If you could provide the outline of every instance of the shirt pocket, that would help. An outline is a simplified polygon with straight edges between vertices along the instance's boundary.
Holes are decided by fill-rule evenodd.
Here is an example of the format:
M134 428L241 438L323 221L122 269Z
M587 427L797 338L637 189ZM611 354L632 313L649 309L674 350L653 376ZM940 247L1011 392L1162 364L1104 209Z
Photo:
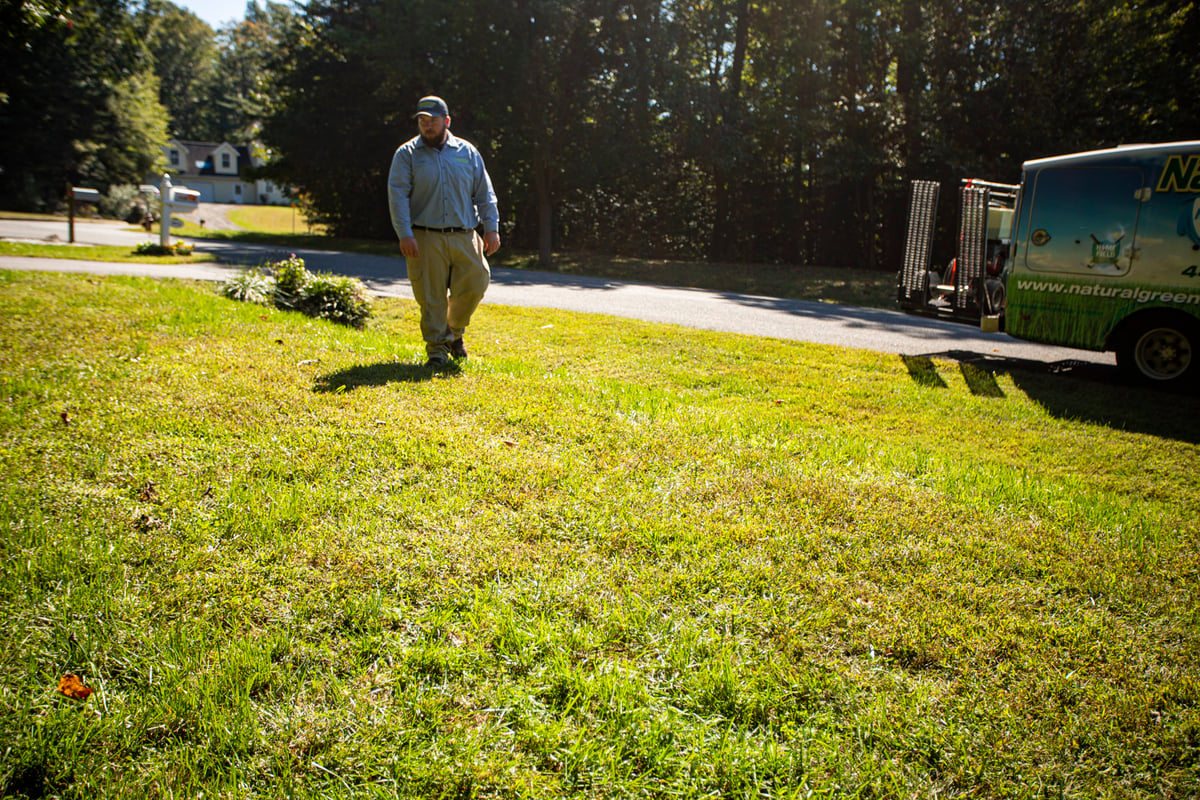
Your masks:
M446 160L446 173L445 178L447 187L455 198L463 198L470 205L474 171L471 158L464 154L452 154Z
M429 191L438 184L440 171L436 158L418 155L413 158L413 186L415 191Z

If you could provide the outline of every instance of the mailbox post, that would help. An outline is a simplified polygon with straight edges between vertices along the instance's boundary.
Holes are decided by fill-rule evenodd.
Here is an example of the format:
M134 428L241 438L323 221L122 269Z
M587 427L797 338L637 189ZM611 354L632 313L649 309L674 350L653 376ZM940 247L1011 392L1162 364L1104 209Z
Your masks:
M163 211L160 223L160 244L165 250L169 245L169 230L173 213L195 210L198 206L199 200L199 192L182 187L173 186L169 173L164 173L161 184L161 195Z
M80 202L87 203L98 203L100 198L98 190L88 188L68 186L69 212L69 243L75 243L75 223L76 203Z

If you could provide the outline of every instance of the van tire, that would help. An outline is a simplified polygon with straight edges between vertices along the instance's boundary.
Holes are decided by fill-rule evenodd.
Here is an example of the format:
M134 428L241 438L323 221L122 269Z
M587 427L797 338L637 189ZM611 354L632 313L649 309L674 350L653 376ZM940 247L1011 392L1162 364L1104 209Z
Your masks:
M1142 317L1133 321L1121 334L1116 351L1118 367L1128 380L1142 385L1174 389L1195 385L1197 375L1200 371L1200 324L1184 314L1164 314Z

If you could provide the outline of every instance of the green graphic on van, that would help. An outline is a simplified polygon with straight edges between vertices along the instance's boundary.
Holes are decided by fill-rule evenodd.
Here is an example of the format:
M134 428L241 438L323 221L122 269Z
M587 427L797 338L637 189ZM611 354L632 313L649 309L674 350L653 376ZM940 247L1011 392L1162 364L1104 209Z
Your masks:
M1195 245L1200 245L1200 197L1185 203L1178 221L1177 230L1178 235L1188 237Z
M1091 237L1093 242L1092 253L1092 264L1105 264L1116 265L1119 259L1121 250L1121 242L1125 235L1120 236L1114 241L1100 241L1093 234Z
M1156 188L1157 192L1200 192L1200 155L1190 154L1175 154L1169 156L1162 171Z

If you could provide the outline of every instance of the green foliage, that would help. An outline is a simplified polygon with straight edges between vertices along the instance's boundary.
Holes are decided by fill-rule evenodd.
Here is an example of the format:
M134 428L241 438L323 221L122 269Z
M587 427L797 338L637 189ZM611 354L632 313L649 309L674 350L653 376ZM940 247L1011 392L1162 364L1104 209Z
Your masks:
M167 0L147 0L137 17L142 36L154 60L154 69L160 81L160 101L170 115L171 135L183 138L221 141L226 138L207 128L204 121L212 104L220 102L220 98L212 95L211 90L218 55L213 30L199 17Z
M145 211L145 204L137 186L130 184L112 185L107 192L102 194L98 207L100 215L107 218L124 220L132 223L138 222L143 218Z
M296 309L311 316L358 328L364 327L366 320L372 315L371 300L362 283L355 278L323 273L312 274L304 285L295 304Z
M293 254L286 259L275 262L269 267L274 279L277 302L286 307L291 307L302 295L305 288L311 277L305 266L305 262Z
M298 311L310 316L361 329L373 313L371 300L364 285L358 279L324 273L312 273L307 270L303 260L292 254L286 259L265 265L266 275L257 269L244 271L224 284L221 291L226 297L258 303L269 302L282 309Z
M169 256L183 256L190 255L194 248L190 243L181 240L177 240L164 246L160 242L150 241L145 241L136 245L133 252L138 255Z
M270 305L276 298L275 285L271 278L258 270L246 270L231 278L221 285L221 292L223 296L234 300L262 305Z
M165 137L165 113L157 101L158 84L124 0L88 0L71 4L34 3L32 14L23 12L15 19L4 18L5 34L0 40L0 201L9 208L32 210L52 209L60 205L67 183L87 185L102 190L113 184L137 183L157 160ZM14 7L23 8L29 4L3 3L4 14Z

